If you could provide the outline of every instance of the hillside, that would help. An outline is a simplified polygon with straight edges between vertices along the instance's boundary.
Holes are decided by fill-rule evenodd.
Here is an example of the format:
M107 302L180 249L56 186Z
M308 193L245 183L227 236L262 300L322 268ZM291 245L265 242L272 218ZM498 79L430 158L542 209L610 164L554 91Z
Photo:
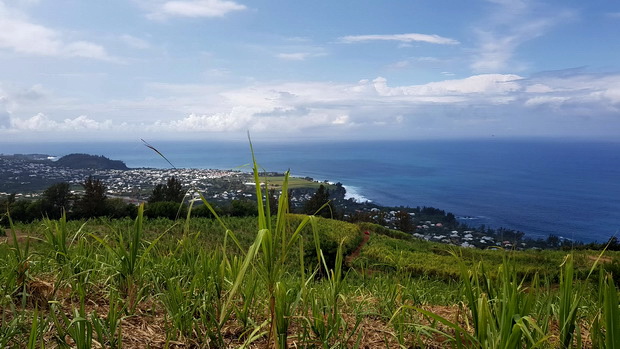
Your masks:
M76 153L67 155L60 158L54 164L59 167L64 167L74 169L86 169L109 170L127 170L129 169L124 162L117 160L112 160L106 157L86 154L80 154Z
M0 268L0 347L25 347L30 338L44 347L68 346L81 340L94 346L133 348L174 348L239 347L268 348L269 321L275 321L280 347L306 347L321 343L338 348L432 347L437 348L456 346L458 332L469 344L462 347L493 348L487 341L510 337L517 326L500 327L495 321L521 322L516 344L507 348L521 348L531 341L541 342L540 348L555 348L561 338L588 347L609 337L592 325L597 318L604 329L604 319L615 315L600 302L618 292L599 264L612 267L620 262L620 254L607 253L599 260L597 252L582 251L568 254L558 251L495 251L456 247L415 239L406 234L371 224L358 225L327 219L292 214L280 227L273 218L271 232L256 228L270 225L253 217L187 220L143 219L140 213L137 220L46 221L19 225L8 231L9 238L0 239L0 258L6 262ZM560 320L578 324L583 329L569 333L557 331ZM480 314L480 324L488 327L486 332L477 332L471 314ZM561 306L576 311L576 318L563 318ZM552 325L537 328L533 320ZM481 307L488 302L495 307ZM282 228L285 234L274 233Z

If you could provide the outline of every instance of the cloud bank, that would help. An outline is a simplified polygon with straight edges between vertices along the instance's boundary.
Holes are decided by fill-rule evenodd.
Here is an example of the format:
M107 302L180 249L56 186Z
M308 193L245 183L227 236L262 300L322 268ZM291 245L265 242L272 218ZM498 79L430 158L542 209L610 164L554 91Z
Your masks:
M417 85L391 85L386 78L365 79L353 84L318 82L259 83L249 87L232 89L202 85L181 85L161 84L150 87L167 97L119 101L98 108L117 111L131 118L115 118L102 111L53 119L43 111L28 117L18 117L21 107L20 102L5 94L3 101L4 108L12 104L11 111L0 112L0 124L4 125L4 131L21 132L53 130L61 133L75 130L144 132L154 134L178 134L180 138L185 134L233 134L248 131L276 135L338 135L346 139L349 132L353 135L360 131L383 137L437 137L471 133L472 135L509 134L517 135L550 134L585 136L589 129L610 134L610 129L620 125L620 74L600 75L596 74L554 72L528 78L513 74L480 74L461 79L451 79ZM68 108L63 114L62 106L54 105L55 115L75 113ZM11 119L7 123L7 112Z

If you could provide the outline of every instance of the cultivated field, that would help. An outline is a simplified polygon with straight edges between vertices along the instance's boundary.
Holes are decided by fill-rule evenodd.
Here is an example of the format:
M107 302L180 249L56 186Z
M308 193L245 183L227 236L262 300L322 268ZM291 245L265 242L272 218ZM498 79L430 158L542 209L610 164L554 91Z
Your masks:
M369 224L356 225L318 217L288 214L285 178L276 216L269 215L268 200L259 201L257 217L201 219L197 218L146 220L140 206L136 220L44 221L13 226L0 244L0 346L22 348L237 348L297 347L316 348L548 348L589 347L620 348L620 314L617 285L620 255L611 252L513 251L474 250L416 240L405 234ZM257 196L265 198L262 187L257 185Z

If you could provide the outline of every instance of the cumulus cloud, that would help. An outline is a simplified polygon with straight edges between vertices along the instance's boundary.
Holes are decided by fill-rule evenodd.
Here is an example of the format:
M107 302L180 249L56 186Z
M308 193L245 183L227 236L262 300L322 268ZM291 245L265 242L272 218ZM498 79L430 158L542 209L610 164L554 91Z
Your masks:
M476 103L496 103L511 93L522 89L518 82L523 78L513 75L489 74L462 79L448 80L428 84L390 87L386 79L363 80L354 85L313 82L300 83L265 84L220 92L221 104L204 107L219 109L223 111L211 113L201 113L197 110L185 117L168 121L160 120L153 126L153 130L196 131L215 132L253 130L284 130L288 132L297 131L309 128L350 127L364 125L384 125L402 123L404 119L403 115L415 108L424 106ZM170 91L185 90L178 87L170 86Z
M233 1L221 0L188 0L186 1L166 1L162 3L158 3L148 17L152 19L164 19L170 17L222 17L233 11L241 11L247 9L246 6Z
M346 135L350 133L370 135L415 132L420 135L430 132L434 135L447 134L448 130L456 135L465 133L464 128L470 127L473 132L481 132L479 127L494 127L493 132L505 129L507 134L525 124L531 130L537 125L552 125L552 120L593 119L592 129L607 132L615 126L620 127L620 74L592 74L576 71L571 73L553 72L528 77L512 74L479 74L460 79L449 79L421 84L401 85L392 83L383 77L361 80L355 83L306 82L258 83L241 88L196 84L190 85L154 84L147 88L154 96L141 100L111 101L107 104L84 106L88 113L77 112L70 105L63 109L58 100L52 100L40 105L45 112L28 114L13 105L19 93L0 93L0 128L17 132L43 131L80 133L95 132L102 135L116 135L124 129L163 135L175 135L209 133L242 133L248 130L270 134L319 134ZM569 130L574 123L566 122L549 131L554 132L563 128L565 133L581 134L582 130ZM109 121L107 110L114 110L118 118ZM48 117L47 112L60 116L55 119ZM7 114L11 121L7 127Z
M423 42L435 44L451 45L460 44L457 40L436 35L432 35L415 33L407 33L405 34L377 35L353 35L341 37L340 41L344 43L352 43L372 41L394 41L407 43L416 42Z
M364 128L378 132L392 127L403 132L408 129L422 131L433 127L438 128L478 127L482 124L491 124L509 129L533 115L527 122L533 125L553 116L574 117L617 113L620 106L620 75L611 74L604 77L585 74L566 76L561 74L532 78L528 78L513 74L480 74L461 79L451 79L416 85L391 85L386 78L365 79L353 84L306 82L271 84L257 84L250 87L222 91L218 93L221 103L215 107L222 111L214 113L197 112L192 115L170 121L159 121L158 128L166 129L219 132L253 130L264 130L270 132L295 132L318 129L332 131L346 127ZM412 120L417 120L413 129Z
M337 125L344 125L350 123L350 119L349 115L340 115L342 116L338 116L334 121L333 119L332 124Z
M96 121L84 115L82 115L72 119L67 118L62 121L56 121L51 119L43 113L38 113L38 114L26 119L14 118L11 123L13 129L17 130L40 131L50 132L51 131L73 131L96 130L110 130L112 127L112 122L108 120L101 122Z
M210 115L201 115L191 114L184 118L167 122L158 121L154 124L153 129L158 130L169 130L185 132L220 132L227 131L231 132L243 130L248 127L248 123L253 114L252 108L240 107L235 107L228 113L218 113Z
M109 61L113 61L117 60L106 52L105 48L97 44L86 41L69 41L64 39L62 33L52 29L32 22L27 19L25 15L16 10L10 8L0 1L0 48L11 50L18 53L32 55L66 57L81 57Z
M199 115L191 114L183 118L166 122L158 121L149 129L153 131L209 132L236 132L249 130L261 132L265 131L274 132L293 132L316 127L327 127L333 125L345 125L349 123L349 116L338 114L331 110L316 108L303 109L291 108L284 110L271 109L271 113L264 109L253 107L233 107L229 112Z

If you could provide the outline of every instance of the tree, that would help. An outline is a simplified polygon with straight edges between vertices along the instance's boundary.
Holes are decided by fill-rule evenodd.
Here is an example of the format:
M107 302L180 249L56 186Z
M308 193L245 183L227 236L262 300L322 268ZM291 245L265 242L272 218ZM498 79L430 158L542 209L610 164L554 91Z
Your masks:
M38 219L42 218L41 200L30 201L24 200L17 200L9 207L11 219L14 221L18 221L26 223Z
M166 201L179 203L182 202L185 196L185 191L180 181L179 181L173 176L168 179L166 184L157 184L153 190L151 195L148 200L149 203L152 203Z
M187 214L187 206L177 203L169 201L161 201L159 202L149 203L146 207L145 213L144 213L146 217L153 218L161 217L171 219L169 220L174 220L178 218L184 218Z
M84 193L76 203L75 211L78 217L85 218L97 217L106 215L107 202L106 187L100 179L94 179L90 175L82 185L84 189Z
M329 190L325 188L325 186L321 184L315 193L309 200L304 203L303 208L303 213L310 215L319 215L327 218L331 218L332 214L330 208L328 207L321 209L323 206L329 202Z
M15 202L16 193L12 193L6 198L2 200L0 200L0 226L7 226L8 224L8 220L7 213L12 210L11 209L12 206ZM4 236L4 230L0 230L0 236Z
M4 212L2 213L5 213L9 210L10 206L16 202L16 193L11 193L7 198L1 201L0 202L0 207Z
M148 203L162 202L165 201L165 195L164 184L157 184L152 191L151 195L148 199Z
M193 206L192 211L191 210L192 217L201 217L214 218L213 214L206 205L200 204ZM213 208L219 216L222 214L221 208L218 206L213 206Z
M411 215L406 211L402 210L395 212L395 225L396 229L401 231L404 232L410 233L414 231L415 229Z
M268 197L270 210L270 214L273 216L277 215L278 209L278 201L277 194L275 189L269 189L268 192Z
M43 193L41 203L43 212L51 219L59 219L61 216L64 209L65 212L71 209L70 205L71 205L72 196L69 183L61 182L48 187Z
M111 198L113 199L107 198L106 213L108 217L117 219L120 218L130 217L134 218L137 214L138 208L135 204L125 202L123 199L117 198Z
M557 235L553 234L551 234L547 237L546 242L549 246L554 247L554 248L559 246L561 241L560 242L560 238Z
M605 245L606 247L607 245L607 249L611 251L620 251L620 243L617 237L616 236L612 236Z
M243 199L239 200L236 199L231 201L230 210L230 216L236 217L240 217L257 216L257 208L256 204L252 201Z

